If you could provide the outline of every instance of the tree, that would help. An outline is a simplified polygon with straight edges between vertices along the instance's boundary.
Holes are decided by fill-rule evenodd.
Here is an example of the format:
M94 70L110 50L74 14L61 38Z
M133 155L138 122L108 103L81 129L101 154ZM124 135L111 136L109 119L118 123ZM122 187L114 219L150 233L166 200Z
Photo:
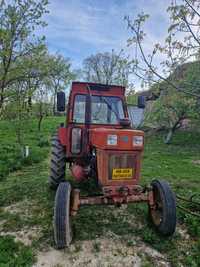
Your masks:
M132 61L132 68L133 72L142 82L150 88L154 85L159 88L157 97L161 96L156 102L151 118L152 121L156 121L158 125L165 126L169 131L165 142L169 143L175 130L180 127L180 123L184 118L191 117L191 110L195 116L200 98L199 76L197 75L199 67L200 35L199 36L200 19L200 15L199 11L200 5L199 1L195 0L182 0L178 1L172 1L168 9L171 22L168 28L168 34L165 38L163 43L157 43L153 45L151 53L146 53L143 44L148 36L144 31L144 25L149 16L148 14L140 13L133 22L128 16L125 19L132 34L131 38L128 39L128 45L134 46L134 57ZM187 62L194 62L196 67L195 79L192 78L191 72L184 76L184 68L188 68L190 63ZM155 61L158 56L162 58L161 62ZM196 62L193 61L197 58Z
M10 95L10 99L8 104L5 107L5 112L6 116L5 118L11 122L16 135L17 141L17 142L23 151L24 143L24 131L26 126L27 128L27 123L30 118L30 114L27 111L27 93L29 89L29 88L28 84L22 81L17 81L14 85L10 86L9 90L15 92Z
M169 88L162 92L158 100L154 102L152 110L145 116L145 122L149 122L158 128L161 128L167 130L167 134L164 139L164 143L168 144L170 143L176 130L180 128L184 119L188 119L188 118L192 119L194 117L195 103L194 99L188 96L183 93L179 93L173 88Z
M34 97L35 100L36 98L36 103L35 103L33 111L34 111L36 118L38 118L38 132L42 131L41 130L42 121L46 114L47 115L49 111L50 102L48 100L48 85L46 85L40 81L38 81L38 88L35 92Z
M49 55L47 59L49 62L49 66L50 70L48 80L46 80L46 84L48 84L52 91L53 97L53 114L57 113L56 112L56 96L58 91L66 89L66 88L69 84L71 80L75 79L76 75L71 69L71 63L69 58L65 58L61 55L57 54L58 55Z
M143 43L145 41L146 35L143 29L146 21L149 17L149 15L143 13L138 15L136 19L133 22L129 17L125 17L129 28L134 36L128 39L128 45L133 46L135 50L134 57L132 61L133 65L133 73L144 83L148 85L161 81L165 81L170 86L179 92L182 92L193 97L200 98L200 89L192 84L193 88L192 90L187 90L186 86L177 86L172 79L172 74L176 68L185 62L192 59L193 56L198 56L200 49L200 38L199 34L200 18L200 14L198 11L200 5L198 0L182 0L178 1L172 1L171 5L168 8L169 15L171 20L168 30L168 36L164 39L164 44L156 43L152 48L152 52L148 54L144 52ZM155 59L160 53L163 59L160 63L155 63Z
M123 50L122 52L121 50L119 54L116 54L113 49L112 52L99 53L90 56L83 61L83 71L85 80L89 82L93 82L107 84L116 84L120 85L127 86L129 81L129 66L128 57L123 56Z
M35 38L34 31L36 26L45 26L45 23L41 19L42 15L47 12L46 7L48 3L47 0L36 1L32 0L17 0L13 1L9 1L9 3L3 2L1 3L0 16L0 114L1 114L5 101L9 95L9 88L12 88L13 83L17 82L22 79L34 77L35 76L34 69L29 69L28 73L26 66L21 64L21 62L24 62L24 58L29 58L31 54L35 53L35 50L42 49L43 43L43 38Z

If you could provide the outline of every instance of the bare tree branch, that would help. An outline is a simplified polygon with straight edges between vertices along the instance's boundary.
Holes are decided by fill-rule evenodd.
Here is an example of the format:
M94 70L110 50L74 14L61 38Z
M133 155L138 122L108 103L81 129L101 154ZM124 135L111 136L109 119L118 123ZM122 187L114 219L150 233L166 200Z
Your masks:
M159 79L164 81L179 92L182 92L188 95L195 97L200 98L200 95L197 94L186 90L182 88L178 87L172 82L167 78L166 78L156 71L155 72L155 68L150 64L152 63L148 61L143 49L141 42L141 27L140 29L141 24L139 23L138 22L136 26L133 25L128 17L124 18L127 20L128 24L128 28L129 28L134 32L139 49L142 56L142 58L147 67L151 70L151 72L159 78Z

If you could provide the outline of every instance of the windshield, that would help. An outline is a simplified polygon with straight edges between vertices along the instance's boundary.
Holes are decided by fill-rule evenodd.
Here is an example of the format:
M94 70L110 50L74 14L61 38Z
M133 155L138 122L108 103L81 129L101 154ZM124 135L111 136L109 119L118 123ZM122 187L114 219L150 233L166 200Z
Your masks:
M122 101L119 97L107 96L91 96L91 123L94 124L118 124L119 120L124 118L124 113L123 108ZM85 122L86 100L86 96L84 95L76 95L75 99L73 117L73 121L77 123L83 123Z

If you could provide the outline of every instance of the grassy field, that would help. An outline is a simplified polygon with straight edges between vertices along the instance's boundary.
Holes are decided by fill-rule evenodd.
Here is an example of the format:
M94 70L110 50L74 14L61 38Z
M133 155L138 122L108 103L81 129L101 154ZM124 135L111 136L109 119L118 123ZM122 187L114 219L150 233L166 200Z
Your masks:
M56 127L65 118L46 118L43 125L42 132L39 137L36 130L36 122L32 122L27 126L25 143L30 146L31 156L24 161L19 158L19 149L16 144L12 128L8 122L0 122L0 228L1 232L0 241L0 267L15 266L42 266L37 261L41 258L45 261L44 255L54 252L53 256L61 260L53 266L134 266L129 265L132 259L137 259L142 267L154 266L200 266L200 219L178 210L178 225L176 233L172 238L163 238L154 231L148 221L147 207L142 204L124 206L120 208L110 207L82 207L77 216L73 219L74 239L71 249L61 253L53 251L52 224L53 205L55 193L48 189L47 181L49 160L50 138ZM148 183L154 178L162 178L168 180L175 192L183 196L187 197L195 193L200 193L199 181L200 177L200 134L187 132L178 132L171 145L164 145L162 141L162 134L147 137L146 142L141 183ZM90 183L82 185L90 194L94 186ZM61 257L66 257L63 265ZM98 258L101 263L93 260ZM195 210L199 207L189 207ZM84 258L81 264L80 257ZM113 259L118 260L116 264Z

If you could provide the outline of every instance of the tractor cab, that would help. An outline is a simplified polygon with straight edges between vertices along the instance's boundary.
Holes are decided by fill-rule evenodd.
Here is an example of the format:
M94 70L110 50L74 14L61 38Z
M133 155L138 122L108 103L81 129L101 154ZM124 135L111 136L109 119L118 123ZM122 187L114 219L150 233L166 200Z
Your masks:
M96 84L96 83L73 82L69 97L69 100L67 108L67 128L61 130L61 139L64 134L71 143L67 147L67 153L68 157L82 157L90 152L90 148L94 146L94 141L100 143L105 134L109 134L107 145L110 146L119 144L120 140L123 140L126 145L130 143L129 137L126 133L133 135L139 133L140 136L144 134L140 133L142 132L131 129L131 124L128 115L127 107L125 99L125 88L121 86ZM64 106L63 102L64 96L62 92L58 99L58 110L63 111L61 110ZM132 150L132 144L130 144L129 150ZM117 135L119 140L117 142Z
M149 212L152 221L158 231L164 235L170 235L174 233L176 224L176 205L174 195L169 186L164 180L155 180L148 186L143 187L139 185L139 181L141 170L141 161L144 145L144 132L139 130L131 129L125 98L125 88L121 86L96 84L95 83L73 82L68 101L67 110L66 126L61 125L58 130L52 141L52 152L49 181L51 187L57 190L55 199L54 218L54 236L57 247L62 248L69 245L72 239L70 218L75 215L81 205L86 205L113 204L118 206L124 203L137 202L146 202L149 208ZM78 183L92 179L99 187L101 193L98 195L82 196L77 188L72 189L70 182L65 178L66 163L68 163L71 174ZM65 97L63 92L58 92L57 107L58 111L65 111ZM144 108L145 104L143 97L138 98L138 106Z

